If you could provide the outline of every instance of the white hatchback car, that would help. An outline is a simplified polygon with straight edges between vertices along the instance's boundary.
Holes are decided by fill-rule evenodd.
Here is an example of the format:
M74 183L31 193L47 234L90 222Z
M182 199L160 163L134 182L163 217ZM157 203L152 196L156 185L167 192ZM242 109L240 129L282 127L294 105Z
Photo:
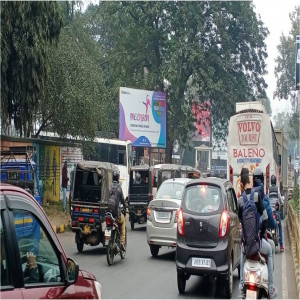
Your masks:
M152 256L157 257L160 246L176 247L177 233L177 212L180 207L183 194L186 184L192 179L186 178L175 178L164 181L158 189L155 199L150 202L147 211L147 241L149 245Z

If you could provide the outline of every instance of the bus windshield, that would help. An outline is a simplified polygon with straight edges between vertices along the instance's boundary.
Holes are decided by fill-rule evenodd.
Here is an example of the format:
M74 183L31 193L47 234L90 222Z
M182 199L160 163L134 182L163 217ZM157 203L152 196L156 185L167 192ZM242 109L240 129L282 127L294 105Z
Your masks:
M90 157L94 160L105 162L113 163L113 164L126 166L127 165L126 160L127 162L126 155L126 146L124 145L119 145L104 143L97 143L96 146L96 153Z

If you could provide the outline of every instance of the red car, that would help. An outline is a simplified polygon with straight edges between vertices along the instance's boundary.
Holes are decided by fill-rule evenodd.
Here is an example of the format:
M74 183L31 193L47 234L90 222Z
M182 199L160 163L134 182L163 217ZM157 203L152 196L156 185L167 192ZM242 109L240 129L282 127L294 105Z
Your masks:
M0 222L1 244L1 283L0 298L5 299L11 298L26 299L37 299L46 298L63 299L67 298L78 299L82 298L97 299L101 299L101 285L92 274L79 269L78 264L70 258L67 258L62 246L47 217L44 211L34 198L26 191L18 187L6 184L0 183L0 193L1 209Z

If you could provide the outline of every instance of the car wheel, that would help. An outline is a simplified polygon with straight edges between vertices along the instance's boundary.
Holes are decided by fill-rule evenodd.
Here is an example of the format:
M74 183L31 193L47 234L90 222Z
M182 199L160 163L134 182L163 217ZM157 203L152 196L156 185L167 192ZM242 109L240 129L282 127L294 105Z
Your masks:
M182 272L177 271L177 280L178 290L180 294L183 294L185 292L186 284L186 278Z
M79 240L81 241L77 243L77 248L78 252L82 252L83 250L84 244L82 240Z
M153 257L157 257L157 256L159 252L159 246L155 245L150 245L150 250Z
M232 297L233 285L233 266L232 259L230 259L228 271L228 276L225 280L225 295L227 299L230 299Z
M134 230L134 227L135 225L133 221L131 221L131 230Z

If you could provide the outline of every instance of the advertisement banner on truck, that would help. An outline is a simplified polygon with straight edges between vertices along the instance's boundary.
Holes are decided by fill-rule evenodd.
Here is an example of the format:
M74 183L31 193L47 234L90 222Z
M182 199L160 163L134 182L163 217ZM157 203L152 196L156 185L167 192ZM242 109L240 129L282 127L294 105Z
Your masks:
M120 88L119 103L119 140L130 140L133 146L153 147L166 148L166 93L154 91L140 90L123 87Z

